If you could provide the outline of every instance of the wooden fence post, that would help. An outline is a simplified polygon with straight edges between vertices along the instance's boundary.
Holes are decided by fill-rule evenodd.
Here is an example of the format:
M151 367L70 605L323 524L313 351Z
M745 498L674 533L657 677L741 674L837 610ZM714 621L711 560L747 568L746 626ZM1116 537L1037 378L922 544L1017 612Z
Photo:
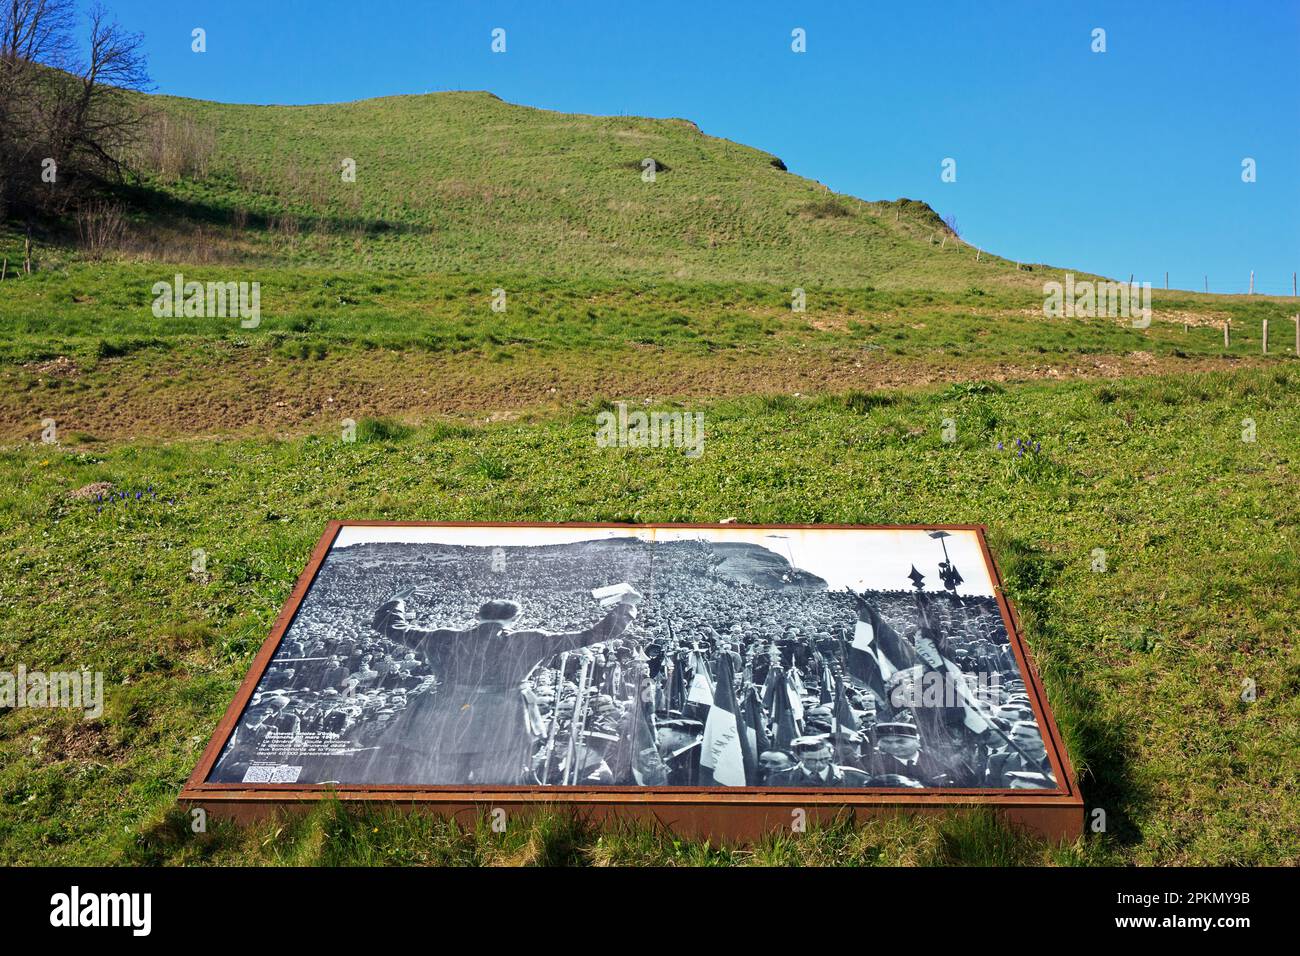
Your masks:
M1269 320L1265 317L1262 321L1262 354L1268 354L1268 334Z

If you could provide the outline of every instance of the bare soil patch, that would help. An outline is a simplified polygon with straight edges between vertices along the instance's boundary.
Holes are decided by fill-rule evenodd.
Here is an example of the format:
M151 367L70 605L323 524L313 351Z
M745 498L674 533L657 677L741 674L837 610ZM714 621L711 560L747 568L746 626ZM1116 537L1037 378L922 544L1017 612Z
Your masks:
M608 354L554 356L523 353L501 363L467 355L382 351L329 355L322 359L299 359L261 352L135 354L103 361L82 375L77 389L51 388L34 369L12 367L0 370L0 442L39 441L42 418L56 419L63 442L91 439L109 441L257 434L283 437L339 427L343 419L389 416L409 421L445 417L488 421L608 399L705 400L745 395L906 388L973 380L1008 382L1041 379L1103 378L1212 370L1240 366L1240 359L1160 357L1147 353L1001 361L905 358L865 349L802 350L777 354L736 351L699 356L645 347Z

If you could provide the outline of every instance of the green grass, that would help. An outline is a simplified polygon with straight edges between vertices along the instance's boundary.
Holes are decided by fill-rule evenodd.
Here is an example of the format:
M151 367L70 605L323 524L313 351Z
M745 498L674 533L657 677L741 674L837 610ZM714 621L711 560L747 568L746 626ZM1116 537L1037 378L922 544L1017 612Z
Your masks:
M122 847L123 862L144 865L238 865L253 859L265 865L428 866L863 866L1022 865L1046 862L1077 864L1089 860L1089 847L1048 848L1003 827L989 812L964 812L926 818L903 815L878 821L865 828L842 820L810 826L805 835L775 834L746 846L721 846L678 838L662 829L613 820L598 824L578 813L546 810L508 820L505 832L494 832L486 814L447 822L427 814L394 812L327 802L303 814L279 817L242 827L215 822L205 834L193 834L187 814L175 809L163 811Z
M1197 375L998 386L971 384L914 392L738 399L706 404L706 451L694 461L673 450L595 449L593 410L478 426L361 422L357 444L343 444L334 431L295 438L69 447L22 445L0 450L0 589L6 606L0 650L7 667L103 670L108 704L103 718L88 723L59 712L20 709L0 717L0 861L28 863L297 863L439 862L708 863L974 863L1299 864L1300 659L1293 636L1300 602L1295 463L1300 450L1299 372L1281 365ZM352 816L326 805L305 819L192 835L174 811L174 799L329 519L715 521L729 516L752 522L987 522L1090 807L1106 809L1109 829L1061 850L1017 837L978 815L835 826L741 850L719 850L634 828L603 830L553 815L497 835L413 817ZM132 490L154 486L159 498L102 509L67 494L95 480ZM1041 441L1041 454L1022 458L995 447L1021 437ZM208 552L207 577L189 573L193 548ZM1090 571L1094 548L1106 549L1108 572ZM1243 418L1256 421L1257 441L1241 441ZM957 442L941 440L944 418L957 422ZM1258 700L1240 699L1245 679L1256 681Z
M806 312L793 312L786 289L757 283L629 282L519 277L507 283L506 311L491 310L496 279L278 267L229 270L153 264L68 262L0 285L0 440L34 440L46 417L83 439L300 431L321 419L373 415L415 420L434 414L501 416L627 396L690 400L774 391L801 392L931 381L1165 372L1283 361L1291 349L1275 300L1157 294L1153 325L1139 330L1123 319L1045 319L1037 293L1011 288L953 291L809 288ZM262 314L258 328L243 329L238 318L156 318L152 313L152 286L183 270L188 280L260 281ZM1271 358L1258 356L1261 319L1275 316ZM1232 347L1224 349L1220 327L1178 321L1189 314L1201 323L1233 319Z
M1122 318L1045 319L1041 292L1014 288L968 289L958 291L808 288L806 312L792 312L789 288L759 283L699 283L438 275L267 267L228 268L171 266L153 263L68 263L0 284L0 361L24 362L67 355L83 360L110 358L142 349L192 350L216 343L278 347L286 354L305 357L318 347L334 350L411 349L451 354L488 349L526 348L556 354L649 345L702 353L735 348L779 350L795 346L835 346L909 356L989 357L1118 354L1140 349L1168 355L1223 355L1221 321L1233 320L1232 355L1258 354L1261 318L1274 320L1273 352L1288 351L1290 326L1279 300L1156 293L1153 326L1143 331ZM261 323L256 329L241 329L239 317L154 317L152 285L171 281L179 270L187 281L260 282ZM505 312L491 310L495 288L507 290ZM1194 325L1185 333L1179 318L1188 313L1215 325Z
M975 285L1041 286L1043 268L1017 264L956 242L927 203L905 199L869 202L832 193L820 184L776 168L767 152L708 136L687 120L564 114L509 104L486 92L447 92L314 106L251 106L138 94L137 103L157 116L132 167L138 172L118 193L132 216L122 248L126 256L167 262L278 263L383 271L526 275L586 279L771 282L786 287L819 285L962 289ZM664 166L652 182L643 181L641 161L651 156ZM185 153L185 169L149 154ZM17 253L17 236L0 237L0 252ZM341 163L356 160L355 182L344 182Z
M766 152L705 135L690 121L563 114L508 104L487 93L453 92L307 107L238 106L152 96L149 103L175 119L215 131L215 151L205 177L148 183L162 192L158 208L219 229L241 208L254 224L239 241L290 260L427 270L542 274L578 278L597 276L786 281L792 269L802 283L934 285L960 288L976 277L1014 277L1012 265L928 242L943 225L924 203L869 203L838 196L836 217L819 212L833 195L815 182L778 170ZM640 162L648 156L669 167L643 182ZM286 215L296 217L302 234L287 241L278 225ZM339 164L347 157L357 161L356 182L344 183Z

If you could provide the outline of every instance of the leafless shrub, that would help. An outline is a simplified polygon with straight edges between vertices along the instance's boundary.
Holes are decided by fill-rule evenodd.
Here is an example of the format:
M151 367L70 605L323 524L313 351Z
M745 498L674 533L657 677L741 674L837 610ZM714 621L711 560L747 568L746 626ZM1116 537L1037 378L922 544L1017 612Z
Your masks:
M159 113L152 116L146 132L141 141L139 162L166 182L174 182L183 178L202 179L207 176L216 147L216 138L213 131L205 128L190 118L178 118Z
M214 251L214 237L211 231L206 231L201 224L194 232L190 244L191 250L188 258L192 261L200 263L209 263L215 258Z
M298 217L291 213L286 213L272 219L271 225L273 229L286 239L293 239L297 237L300 231L300 223Z
M125 212L120 205L100 200L91 200L78 207L75 213L76 225L81 246L91 259L100 259L109 250L117 247L125 232L126 224Z
M148 261L177 262L204 264L224 264L241 262L244 258L244 250L234 230L202 226L192 229L186 224L161 224L156 221L149 221L128 229L117 248L125 256Z
M950 214L943 217L943 222L951 234L960 238L961 233L960 233L955 215Z

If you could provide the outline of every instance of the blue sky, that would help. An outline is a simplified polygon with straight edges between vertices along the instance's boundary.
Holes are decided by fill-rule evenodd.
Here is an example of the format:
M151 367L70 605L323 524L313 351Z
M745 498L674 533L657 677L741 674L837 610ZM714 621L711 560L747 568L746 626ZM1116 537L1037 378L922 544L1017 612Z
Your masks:
M1244 292L1253 268L1258 291L1289 295L1300 251L1300 0L1144 2L744 2L396 2L392 0L223 0L199 3L105 0L123 26L142 32L158 92L231 102L308 103L453 89L487 89L511 102L563 111L690 118L706 132L774 152L794 172L866 199L916 198L954 216L968 241L1002 255L1163 284L1166 269L1173 287L1200 289L1208 273L1211 291ZM491 53L491 30L506 29L506 54ZM191 30L206 29L207 53L191 52ZM807 53L791 52L791 30L806 30ZM940 182L941 162L956 159L957 182ZM1093 28L1106 30L1106 53L1091 52ZM1242 160L1256 161L1257 182L1242 183Z

